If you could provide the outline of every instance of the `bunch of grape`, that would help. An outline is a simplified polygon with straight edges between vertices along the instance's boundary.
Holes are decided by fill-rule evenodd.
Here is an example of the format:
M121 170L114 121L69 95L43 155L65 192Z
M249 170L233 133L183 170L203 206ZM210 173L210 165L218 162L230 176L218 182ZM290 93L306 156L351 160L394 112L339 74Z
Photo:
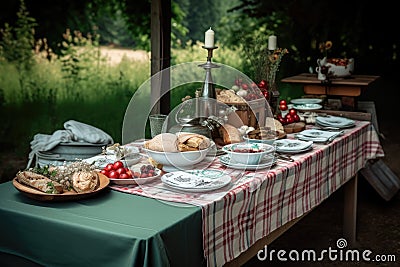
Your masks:
M146 165L142 165L140 168L140 172L134 172L133 175L134 178L144 178L151 177L156 175L156 169L153 165L147 164Z

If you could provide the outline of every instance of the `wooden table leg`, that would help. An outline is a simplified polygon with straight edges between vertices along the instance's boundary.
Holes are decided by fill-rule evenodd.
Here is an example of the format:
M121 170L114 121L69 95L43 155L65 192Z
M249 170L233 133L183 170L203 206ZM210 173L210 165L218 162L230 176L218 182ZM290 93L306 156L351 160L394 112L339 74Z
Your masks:
M357 195L358 173L353 178L346 183L344 189L344 203L343 226L343 236L347 241L349 245L355 245L356 241L356 230L357 208Z

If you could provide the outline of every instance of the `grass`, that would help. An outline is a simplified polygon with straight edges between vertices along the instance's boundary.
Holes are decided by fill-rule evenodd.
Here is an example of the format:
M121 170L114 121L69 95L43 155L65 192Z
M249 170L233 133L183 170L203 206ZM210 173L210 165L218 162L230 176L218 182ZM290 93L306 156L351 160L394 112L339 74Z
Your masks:
M50 61L43 59L39 54L35 58L35 63L29 71L20 71L16 65L0 59L0 116L2 124L0 131L0 147L12 147L18 155L27 155L30 150L30 142L36 133L51 134L57 130L62 129L65 121L72 119L95 126L107 132L113 137L115 142L122 142L122 128L125 111L132 97L140 86L150 78L150 62L123 57L118 64L111 64L103 58L96 56L88 57L86 53L84 62L68 62L69 66L76 72L65 70L66 63L59 58ZM183 50L173 49L171 65L187 62L204 61L206 53L199 45ZM194 97L194 92L200 85L195 83L180 86L171 90L171 109L180 103L182 98L188 95ZM219 49L219 61L239 69L242 61L241 57L234 51Z

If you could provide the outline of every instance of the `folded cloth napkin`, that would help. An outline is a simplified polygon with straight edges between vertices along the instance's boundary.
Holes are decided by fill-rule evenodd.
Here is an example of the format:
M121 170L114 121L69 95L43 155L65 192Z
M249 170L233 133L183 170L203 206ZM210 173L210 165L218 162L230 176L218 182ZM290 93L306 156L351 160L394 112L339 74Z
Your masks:
M52 134L36 134L33 139L30 143L31 147L31 151L29 154L29 158L27 168L29 168L32 163L33 159L37 152L42 151L48 151L52 149L61 143L84 142L96 144L113 144L114 142L112 137L102 130L90 125L86 124L74 120L70 120L66 122L65 121L64 126L65 130L57 130Z
M108 143L113 143L113 141L112 137L103 131L93 126L76 121L72 120L68 121L64 123L64 128L72 133L73 137L73 141L93 143L95 144Z
M276 145L276 151L279 152L292 152L304 150L309 148L314 143L311 141L305 141L294 139L282 139L274 142L274 145Z
M343 131L326 131L315 129L308 129L310 130L305 130L295 135L298 139L306 141L321 142L327 142L343 134Z

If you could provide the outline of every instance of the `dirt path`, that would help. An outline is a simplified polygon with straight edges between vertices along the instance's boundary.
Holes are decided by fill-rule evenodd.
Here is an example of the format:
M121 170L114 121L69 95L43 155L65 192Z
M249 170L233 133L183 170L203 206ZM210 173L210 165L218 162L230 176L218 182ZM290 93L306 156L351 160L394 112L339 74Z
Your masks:
M149 52L142 50L135 50L124 48L115 48L103 46L100 49L102 56L106 57L111 64L117 64L121 62L121 61L124 57L127 59L134 61L149 61L150 59L150 52Z

